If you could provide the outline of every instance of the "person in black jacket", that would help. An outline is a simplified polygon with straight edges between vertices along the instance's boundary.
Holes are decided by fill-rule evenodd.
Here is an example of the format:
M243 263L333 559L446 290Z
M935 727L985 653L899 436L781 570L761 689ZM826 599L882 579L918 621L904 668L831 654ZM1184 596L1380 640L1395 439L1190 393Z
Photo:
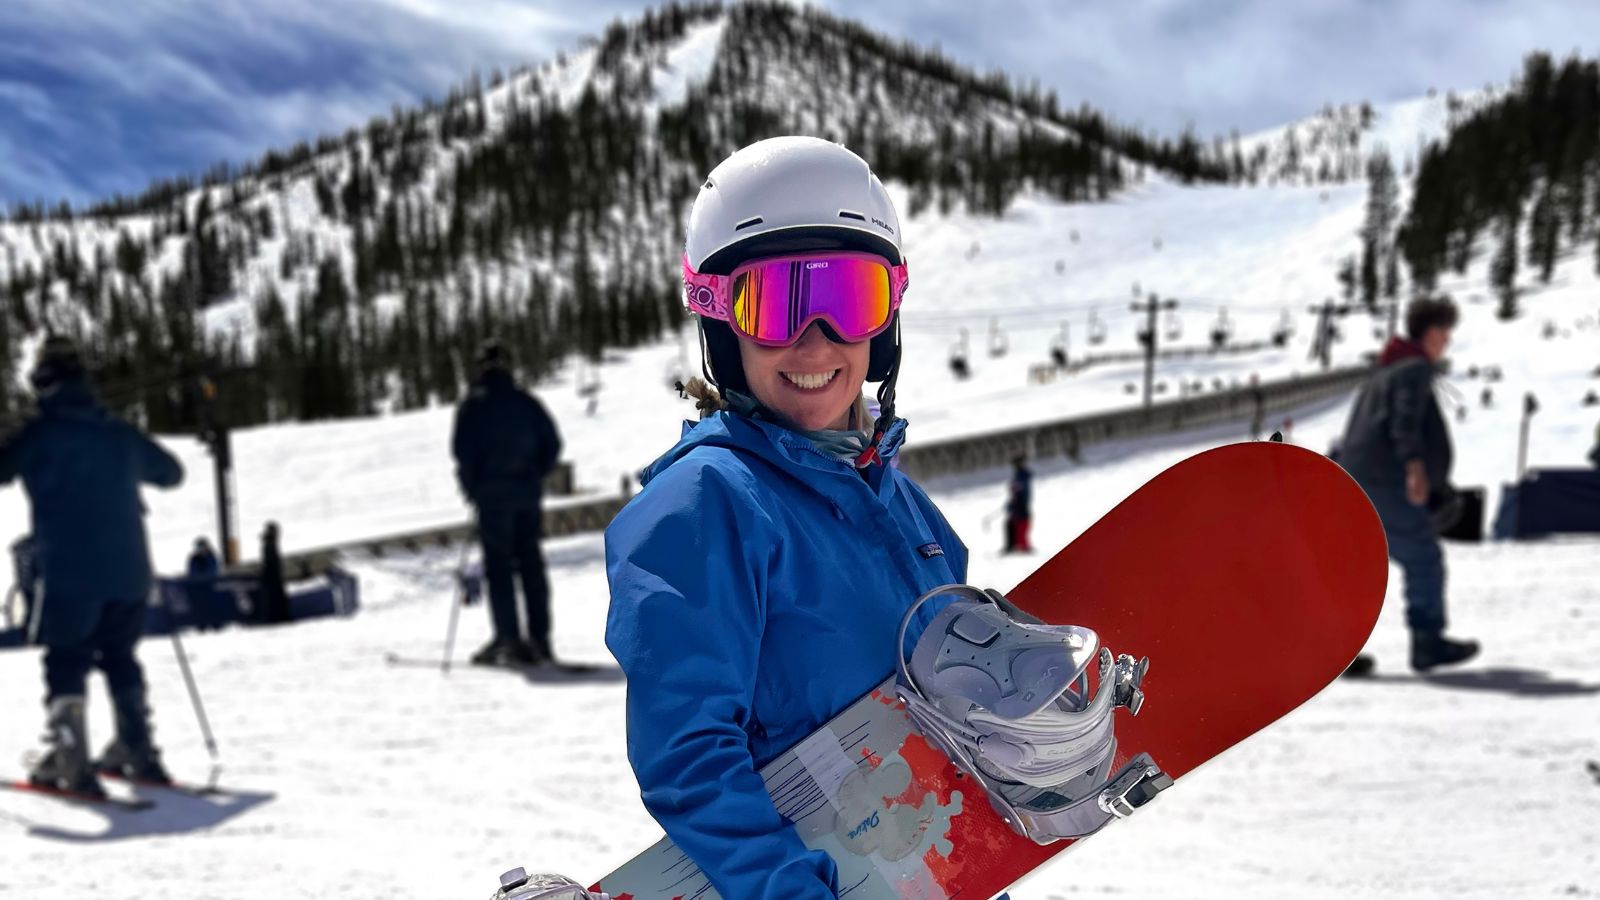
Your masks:
M93 395L80 357L70 341L53 336L45 341L30 379L37 394L37 413L0 446L0 485L20 478L29 496L38 572L44 586L30 612L29 641L43 645L49 751L33 766L29 778L36 784L93 795L103 795L95 770L110 771L144 781L170 782L152 738L144 677L135 650L143 629L152 579L139 483L171 488L182 482L183 470L177 459L133 426L108 413ZM85 714L86 678L93 667L104 673L115 712L116 738L98 760L90 762Z
M1026 464L1026 458L1020 455L1013 458L1014 472L1008 487L1008 497L1006 507L1006 532L1004 553L1032 553L1030 538L1032 486L1032 473Z
M1340 448L1338 461L1366 491L1384 525L1390 555L1404 570L1408 625L1412 636L1410 662L1414 670L1422 671L1471 659L1479 650L1476 642L1445 638L1444 560L1429 512L1429 497L1448 493L1453 450L1446 423L1433 392L1434 377L1459 315L1449 298L1425 298L1411 302L1406 313L1406 338L1393 337L1380 355L1378 369L1358 393ZM1353 667L1356 672L1370 670L1373 664L1369 657L1359 657Z
M195 623L197 628L208 629L220 627L225 620L222 604L218 602L216 584L220 571L220 562L207 538L200 536L195 539L191 553L187 560L184 588Z
M265 525L261 537L261 552L259 582L260 608L257 613L259 621L269 624L281 624L291 620L280 546L280 530L276 521L268 521Z
M474 655L473 662L484 665L518 664L533 665L553 661L550 640L549 586L540 547L542 484L557 461L562 445L557 429L541 402L514 384L507 350L495 339L484 344L478 358L479 374L456 414L452 444L459 484L476 509L494 637ZM514 571L522 583L526 632L519 627Z

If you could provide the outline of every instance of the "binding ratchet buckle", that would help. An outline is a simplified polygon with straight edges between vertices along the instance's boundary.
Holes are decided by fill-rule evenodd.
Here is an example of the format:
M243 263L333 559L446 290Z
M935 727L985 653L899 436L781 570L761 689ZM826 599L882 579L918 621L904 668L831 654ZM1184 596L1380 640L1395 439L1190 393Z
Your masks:
M1098 804L1101 809L1118 818L1126 818L1174 783L1172 778L1161 771L1148 754L1142 754L1124 766L1122 770L1099 795Z

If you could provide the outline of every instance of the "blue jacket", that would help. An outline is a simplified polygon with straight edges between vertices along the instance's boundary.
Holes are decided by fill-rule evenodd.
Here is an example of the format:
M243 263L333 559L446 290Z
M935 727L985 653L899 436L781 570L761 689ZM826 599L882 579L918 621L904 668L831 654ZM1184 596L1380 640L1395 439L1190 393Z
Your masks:
M35 640L48 645L75 643L86 636L102 605L114 602L145 602L151 587L151 573L139 486L142 482L170 488L180 483L184 472L178 460L135 427L111 415L97 402L84 381L74 378L39 399L37 414L0 447L0 485L21 477L30 499L33 536L44 587Z
M516 386L509 373L501 369L491 369L483 374L457 409L451 444L461 488L475 506L539 506L543 480L557 463L562 442L551 418L540 401Z
M874 464L867 478L786 428L723 412L701 422L640 477L644 487L606 531L607 568L611 591L606 643L627 674L627 750L647 809L725 897L742 900L832 898L838 890L836 868L827 854L806 849L765 791L758 769L805 737L891 674L894 668L894 640L903 612L923 591L966 578L967 550L923 491L896 469Z

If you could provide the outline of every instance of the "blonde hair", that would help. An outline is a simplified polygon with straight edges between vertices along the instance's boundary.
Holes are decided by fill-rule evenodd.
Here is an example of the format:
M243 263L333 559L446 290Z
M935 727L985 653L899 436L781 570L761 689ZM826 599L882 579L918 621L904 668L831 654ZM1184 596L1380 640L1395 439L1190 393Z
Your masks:
M687 398L694 399L701 419L707 418L717 412L728 408L728 403L717 388L701 377L694 377L682 386L682 392ZM851 407L848 427L871 434L874 424L865 393L858 395Z

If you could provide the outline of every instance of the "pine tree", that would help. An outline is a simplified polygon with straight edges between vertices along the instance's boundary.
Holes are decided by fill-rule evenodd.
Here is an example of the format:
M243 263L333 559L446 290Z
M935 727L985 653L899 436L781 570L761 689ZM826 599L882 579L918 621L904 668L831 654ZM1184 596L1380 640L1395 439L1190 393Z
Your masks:
M1375 241L1370 239L1364 239L1360 258L1359 273L1360 296L1363 304L1370 310L1375 309L1380 288L1378 258L1381 252Z
M1505 321L1517 316L1517 291L1515 282L1518 265L1517 241L1519 225L1518 219L1514 214L1503 219L1501 225L1501 241L1499 249L1491 264L1490 279L1499 299L1497 316Z
M1361 266L1362 301L1370 308L1375 308L1380 287L1380 264L1393 256L1395 224L1399 215L1397 183L1393 165L1387 152L1381 149L1373 153L1367 164L1368 193L1365 218L1361 231L1363 250Z
M1359 278L1358 273L1358 265L1356 257L1352 255L1343 259L1337 272L1337 278L1340 283L1344 297L1347 301L1354 298Z
M1540 194L1533 207L1530 219L1527 259L1528 265L1538 267L1541 282L1548 283L1551 279L1557 253L1561 225L1553 188L1548 186Z

